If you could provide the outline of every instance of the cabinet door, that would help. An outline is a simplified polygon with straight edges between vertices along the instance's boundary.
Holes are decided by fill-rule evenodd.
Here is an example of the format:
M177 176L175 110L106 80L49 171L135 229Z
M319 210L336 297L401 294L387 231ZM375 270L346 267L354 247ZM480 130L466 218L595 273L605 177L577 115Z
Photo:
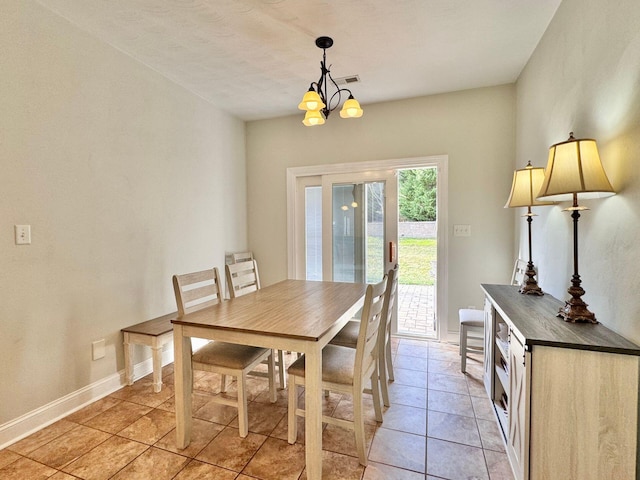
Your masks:
M525 351L524 344L512 330L510 334L509 363L509 394L507 451L516 477L520 480L528 480L529 430L529 411L530 353Z
M494 399L493 386L494 376L493 372L494 358L494 350L495 324L493 320L493 310L491 302L487 299L485 299L484 308L484 363L483 365L484 369L483 378L485 387L490 399Z

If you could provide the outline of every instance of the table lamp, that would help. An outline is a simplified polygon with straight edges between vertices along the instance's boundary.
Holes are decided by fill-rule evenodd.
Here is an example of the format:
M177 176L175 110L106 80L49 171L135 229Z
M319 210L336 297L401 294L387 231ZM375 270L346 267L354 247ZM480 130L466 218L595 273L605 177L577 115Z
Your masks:
M537 206L552 205L553 202L537 200L536 196L539 191L544 179L545 168L537 167L533 167L529 161L525 168L514 171L512 186L509 198L504 208L527 207L527 212L522 216L527 217L528 227L528 261L525 280L520 287L520 293L542 296L543 292L537 283L536 278L536 271L532 259L532 237L531 233L532 219L536 214L532 213L531 206Z
M572 131L568 140L551 146L543 183L537 198L546 201L561 201L572 200L572 206L563 210L572 212L573 228L574 271L568 293L572 296L559 311L558 316L569 322L579 322L598 323L594 314L588 310L587 305L581 298L585 292L581 285L581 281L578 271L578 220L580 216L580 212L589 208L578 205L578 195L584 199L608 197L615 194L602 166L595 139L575 139Z

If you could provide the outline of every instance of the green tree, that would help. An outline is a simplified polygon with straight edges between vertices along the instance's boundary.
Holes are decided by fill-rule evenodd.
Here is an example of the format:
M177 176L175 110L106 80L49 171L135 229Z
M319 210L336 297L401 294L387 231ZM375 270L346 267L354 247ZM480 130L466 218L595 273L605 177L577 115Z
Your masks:
M423 169L415 169L401 170L399 173L399 205L400 221L436 221L436 212L437 172L435 168L425 168Z

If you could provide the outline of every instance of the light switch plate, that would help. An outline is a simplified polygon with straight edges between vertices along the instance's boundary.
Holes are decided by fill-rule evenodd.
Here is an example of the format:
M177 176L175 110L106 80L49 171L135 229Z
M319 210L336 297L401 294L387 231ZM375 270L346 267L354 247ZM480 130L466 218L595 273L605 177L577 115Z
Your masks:
M458 224L460 225L454 225L454 236L471 236L471 227L472 226L468 225Z

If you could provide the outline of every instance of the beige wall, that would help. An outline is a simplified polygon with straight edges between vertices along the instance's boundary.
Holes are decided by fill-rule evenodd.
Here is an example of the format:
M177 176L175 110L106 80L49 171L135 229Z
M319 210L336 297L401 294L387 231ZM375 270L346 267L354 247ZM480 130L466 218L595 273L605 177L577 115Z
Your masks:
M120 328L176 309L170 279L171 274L224 265L224 252L246 247L246 208L244 123L216 109L119 52L76 29L71 24L27 0L3 0L0 18L0 163L0 288L2 303L0 318L0 425L124 368ZM31 224L33 245L14 246L13 224ZM106 338L106 358L91 361L91 341Z
M287 277L286 168L291 167L392 159L447 154L449 159L448 211L444 212L451 231L454 224L472 224L472 237L449 237L448 294L449 330L458 330L457 310L468 305L482 306L481 282L508 282L513 262L513 215L503 208L509 192L515 148L515 86L508 85L364 106L365 115L359 120L342 120L336 111L322 127L307 128L301 124L302 115L247 123L248 214L249 243L261 264L261 275L266 285Z
M638 166L640 153L640 2L633 0L608 1L604 0L564 0L517 84L517 166L521 169L529 158L536 166L546 166L549 145L567 139L571 130L577 138L593 138L597 140L603 164L618 195L605 199L579 202L592 209L582 213L579 222L579 268L586 294L583 298L602 323L640 344L640 268L640 249L637 242L640 237L640 170ZM564 202L558 206L535 209L540 216L534 219L534 262L539 266L541 287L562 301L570 297L566 293L573 270L572 223L570 216L560 210L570 205ZM526 252L525 222L520 224L520 247Z

